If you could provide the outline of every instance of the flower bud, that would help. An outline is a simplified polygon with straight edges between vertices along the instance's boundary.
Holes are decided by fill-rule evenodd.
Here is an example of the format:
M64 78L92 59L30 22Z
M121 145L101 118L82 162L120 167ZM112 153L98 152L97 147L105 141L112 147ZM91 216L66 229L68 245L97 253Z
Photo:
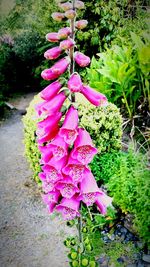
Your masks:
M73 19L76 15L76 14L75 10L71 10L73 9L69 10L65 12L65 16L69 19Z
M90 58L82 53L80 52L75 52L74 55L74 59L77 64L81 67L85 67L90 64Z
M75 3L75 8L80 9L84 9L85 8L84 3L84 2L76 0Z
M50 41L51 42L58 42L59 41L58 34L59 33L53 32L49 33L46 35L46 40Z
M59 22L63 20L62 19L66 16L62 13L58 12L53 12L55 13L51 13L53 14L51 15L54 20Z
M82 88L82 82L79 74L77 73L73 73L70 78L68 82L68 87L71 92L80 92Z
M88 22L87 20L78 20L80 21L76 21L75 26L77 28L81 30L85 28L87 26Z
M58 46L59 47L55 47L48 50L44 53L44 57L47 59L48 59L52 60L58 58L60 55L62 51L62 49Z
M70 10L68 9L72 9L72 4L69 2L65 2L67 3L61 3L60 2L59 7L65 11Z
M66 40L60 42L60 47L61 49L65 50L69 49L75 45L75 42L71 39L70 38Z
M70 27L66 27L61 29L58 31L58 38L61 39L66 39L68 36L69 35L71 34L71 30Z

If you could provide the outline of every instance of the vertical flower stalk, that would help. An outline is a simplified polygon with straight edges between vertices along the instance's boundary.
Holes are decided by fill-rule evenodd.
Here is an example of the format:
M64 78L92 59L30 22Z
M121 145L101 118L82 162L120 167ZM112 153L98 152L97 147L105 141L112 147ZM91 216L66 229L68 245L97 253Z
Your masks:
M85 96L90 103L96 106L107 105L107 98L102 94L96 91L83 83L79 73L75 72L75 64L83 68L90 64L90 58L79 51L74 51L78 48L75 45L75 33L78 29L81 30L87 26L88 22L85 20L80 20L76 22L76 14L78 9L84 9L84 2L77 0L73 0L68 2L57 0L59 6L65 13L56 12L52 14L52 18L59 23L66 18L70 20L70 27L61 28L58 32L48 33L46 36L47 41L58 44L44 53L45 60L57 60L51 68L43 70L41 74L42 78L51 82L47 87L42 90L40 94L42 101L35 108L40 119L37 125L37 141L41 156L40 162L42 171L39 175L42 185L43 194L42 198L47 206L49 214L55 211L62 213L64 220L71 220L78 217L78 226L80 247L79 252L79 266L81 266L81 255L83 250L82 235L82 206L85 205L88 207L95 204L99 212L106 215L107 209L111 202L102 190L98 187L94 177L88 165L92 160L97 151L88 132L84 129L79 127L79 121L78 110L74 107L75 95L77 92ZM68 109L63 105L69 96L71 100L71 104ZM68 80L60 76L69 71ZM68 56L63 56L65 52Z

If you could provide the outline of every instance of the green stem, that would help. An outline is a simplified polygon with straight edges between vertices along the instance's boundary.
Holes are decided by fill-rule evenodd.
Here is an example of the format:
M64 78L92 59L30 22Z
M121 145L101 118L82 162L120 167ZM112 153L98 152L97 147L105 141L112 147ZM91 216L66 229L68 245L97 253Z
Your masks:
M79 266L81 266L81 255L83 251L83 243L82 228L82 204L81 202L80 211L80 217L78 219L78 227L79 241L80 245L78 253L79 255Z
M130 120L132 118L132 114L128 104L126 96L124 90L123 92L123 96L125 101L126 107L128 111L129 116Z
M71 49L70 47L70 51L69 53L71 62L70 65L70 74L71 76L74 72L74 56L73 58L74 54L74 45ZM71 34L70 36L73 41L74 41L75 37L75 18L71 19L70 22ZM71 101L74 102L75 102L75 95L73 92L71 96ZM73 6L73 10L75 10L75 0L72 1Z

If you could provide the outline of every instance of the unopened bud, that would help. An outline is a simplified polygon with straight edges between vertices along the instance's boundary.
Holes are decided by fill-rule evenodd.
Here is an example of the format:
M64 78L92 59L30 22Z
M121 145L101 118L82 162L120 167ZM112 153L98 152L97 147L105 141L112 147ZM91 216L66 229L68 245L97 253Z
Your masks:
M76 0L75 3L75 8L80 9L84 9L85 8L84 3L84 2Z
M66 50L69 49L75 45L75 42L70 38L61 42L60 43L60 47L62 50Z
M51 13L53 14L51 15L54 20L59 22L63 20L62 19L65 17L64 13L54 12L55 13Z
M76 15L76 14L75 10L71 10L73 9L69 10L65 12L65 16L69 19L73 19Z
M80 21L76 21L75 26L77 28L81 30L85 28L87 26L88 22L87 20L78 20Z
M65 11L70 10L68 9L72 9L72 4L69 2L65 2L67 3L61 3L60 2L59 7Z
M58 42L59 41L58 34L59 33L53 32L49 33L46 35L46 40L50 41L51 42Z
M66 27L64 28L63 28L58 31L58 35L59 39L66 39L68 36L69 35L71 34L71 30L70 27Z

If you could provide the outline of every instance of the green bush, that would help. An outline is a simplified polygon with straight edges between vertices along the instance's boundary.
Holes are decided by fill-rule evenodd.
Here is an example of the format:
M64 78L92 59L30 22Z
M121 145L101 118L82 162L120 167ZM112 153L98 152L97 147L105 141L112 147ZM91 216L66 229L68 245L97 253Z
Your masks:
M41 170L39 162L40 158L40 153L37 146L36 138L35 134L36 128L36 124L38 121L38 119L37 119L34 107L40 100L40 98L38 94L31 102L31 103L27 110L27 114L23 117L24 131L24 138L25 150L25 154L30 164L30 166L33 171L33 177L39 184L40 182L40 181L38 177L38 174Z
M148 32L143 32L140 37L131 31L131 40L126 46L122 45L114 45L109 49L102 53L98 54L100 58L99 60L93 59L90 67L87 71L88 74L87 77L89 80L91 86L99 91L99 90L107 96L110 101L114 103L123 110L125 114L129 114L128 115L131 120L135 114L141 113L145 110L148 110L148 106L150 106L149 76L150 68L150 41L148 36Z
M122 132L121 128L122 120L119 110L116 106L110 103L107 107L98 107L96 108L92 105L85 101L82 97L78 97L77 103L78 102L80 103L78 108L80 120L80 126L85 127L89 132L95 144L99 150L99 152L103 152L117 150L121 147L121 140ZM24 133L25 153L30 163L32 169L34 173L34 179L38 180L38 174L40 170L39 162L40 154L37 147L35 132L37 119L36 114L34 108L35 104L41 100L38 94L31 102L26 114L23 119L24 127Z
M128 212L134 215L134 224L135 228L139 233L142 238L147 242L149 241L149 237L150 215L149 205L150 193L150 184L149 171L147 165L147 158L142 154L133 150L134 149L129 149L129 152L124 152L120 151L119 153L114 152L112 153L106 153L103 155L95 157L91 165L92 172L93 172L99 184L106 183L109 193L113 198L113 202L116 206L120 207L123 212Z
M120 114L119 110L114 104L110 103L105 107L100 107L94 108L96 107L92 105L88 104L80 104L79 107L80 125L86 129L90 134L91 137L95 145L98 149L99 153L110 152L114 150L118 150L121 148L122 126L122 118Z

